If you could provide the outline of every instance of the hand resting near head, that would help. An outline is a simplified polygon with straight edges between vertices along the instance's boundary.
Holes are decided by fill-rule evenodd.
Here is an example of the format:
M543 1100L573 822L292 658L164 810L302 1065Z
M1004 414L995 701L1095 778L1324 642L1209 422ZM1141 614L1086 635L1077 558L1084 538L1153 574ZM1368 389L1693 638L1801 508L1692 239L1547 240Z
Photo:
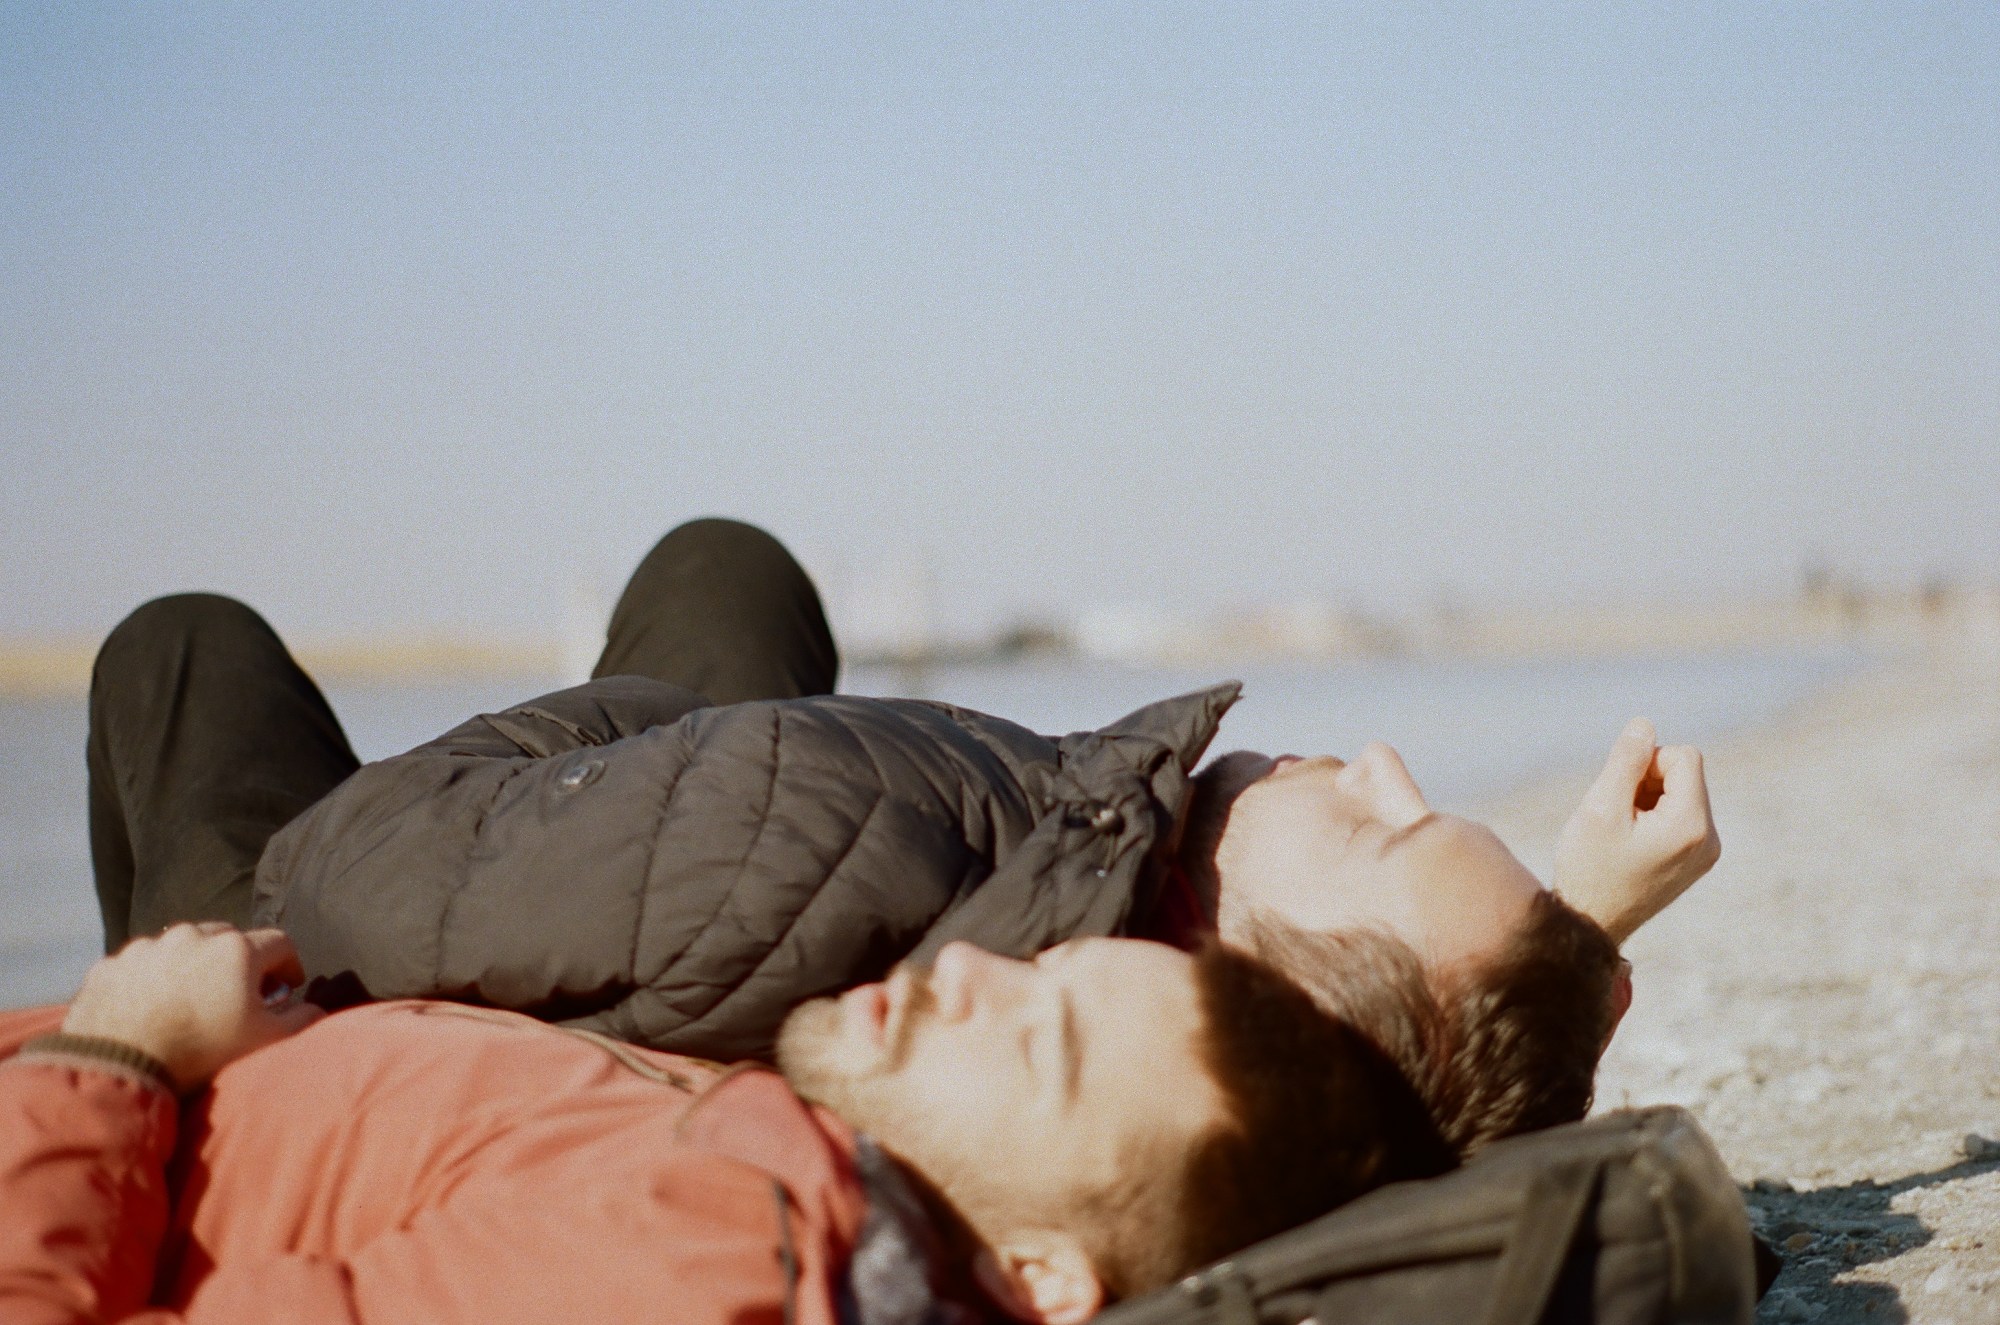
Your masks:
M1721 848L1711 812L1700 751L1688 745L1657 747L1652 723L1635 717L1617 738L1604 766L1558 838L1553 887L1575 907L1593 919L1621 946L1637 929L1681 895L1717 862Z

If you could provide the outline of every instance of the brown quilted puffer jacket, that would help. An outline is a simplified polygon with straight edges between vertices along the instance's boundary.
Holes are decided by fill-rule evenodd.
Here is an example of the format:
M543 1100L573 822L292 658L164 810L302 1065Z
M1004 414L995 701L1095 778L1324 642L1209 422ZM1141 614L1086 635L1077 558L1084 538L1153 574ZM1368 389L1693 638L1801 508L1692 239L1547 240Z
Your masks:
M470 721L414 751L365 766L272 839L257 869L256 922L281 926L295 941L311 976L336 980L377 999L433 995L515 1009L656 1048L721 1060L768 1055L780 1021L795 1002L883 976L897 961L963 938L997 952L1025 957L1071 937L1144 931L1194 766L1240 687L1232 683L1151 705L1101 730L1051 739L985 714L928 702L836 696L710 706L701 696L657 681L609 677Z

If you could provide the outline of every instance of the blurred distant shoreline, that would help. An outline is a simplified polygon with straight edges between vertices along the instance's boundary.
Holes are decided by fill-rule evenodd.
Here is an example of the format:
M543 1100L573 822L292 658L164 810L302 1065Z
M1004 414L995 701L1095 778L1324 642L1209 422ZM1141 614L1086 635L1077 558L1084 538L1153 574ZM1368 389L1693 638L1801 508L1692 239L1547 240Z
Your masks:
M1706 604L1502 609L1438 606L1400 616L1345 609L1316 601L1240 607L1195 615L1132 606L1083 612L1070 619L1020 621L980 638L937 638L922 630L861 631L836 627L848 664L920 671L928 667L1074 659L1150 666L1466 659L1498 661L1637 657L1737 649L1772 649L1844 644L1881 651L1967 644L2000 648L2000 585L1970 586L1938 582L1897 590L1865 589L1810 575L1800 593L1785 597L1720 600ZM436 633L301 641L295 651L303 667L325 684L366 685L466 679L565 676L578 670L578 658L595 658L595 643L561 638L505 638ZM0 638L0 698L74 697L86 692L97 641L88 638Z

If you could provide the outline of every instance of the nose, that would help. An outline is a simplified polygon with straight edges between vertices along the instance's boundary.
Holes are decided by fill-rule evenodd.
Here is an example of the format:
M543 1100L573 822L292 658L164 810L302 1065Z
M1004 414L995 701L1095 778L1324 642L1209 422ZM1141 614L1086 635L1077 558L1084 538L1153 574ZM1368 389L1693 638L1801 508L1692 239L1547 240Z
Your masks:
M1345 790L1364 802L1378 820L1397 830L1412 826L1431 813L1430 808L1397 752L1385 743L1371 741L1339 775Z
M934 958L929 979L938 1017L946 1021L962 1021L983 1007L1017 996L1024 981L1031 976L1032 964L996 955L962 940L946 944Z

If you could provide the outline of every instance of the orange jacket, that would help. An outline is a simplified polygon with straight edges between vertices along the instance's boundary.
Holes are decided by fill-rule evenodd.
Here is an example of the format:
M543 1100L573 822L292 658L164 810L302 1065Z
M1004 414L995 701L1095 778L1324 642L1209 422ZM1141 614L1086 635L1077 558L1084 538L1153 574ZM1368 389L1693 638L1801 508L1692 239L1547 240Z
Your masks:
M397 1321L438 1325L560 1321L836 1325L835 1301L866 1207L852 1132L836 1117L803 1104L773 1072L724 1072L693 1060L595 1041L523 1017L426 1002L398 1002L345 1011L226 1068L209 1089L180 1107L159 1087L88 1061L15 1056L23 1040L58 1026L62 1008L0 1013L0 1317L8 1325L64 1325L125 1319L302 1325Z

